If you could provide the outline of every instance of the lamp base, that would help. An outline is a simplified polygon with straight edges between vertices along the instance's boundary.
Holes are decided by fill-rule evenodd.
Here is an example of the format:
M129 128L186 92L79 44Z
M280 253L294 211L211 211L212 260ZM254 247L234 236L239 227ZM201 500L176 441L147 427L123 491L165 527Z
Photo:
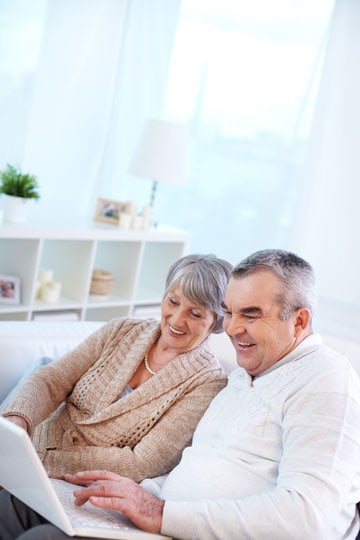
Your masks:
M154 208L155 199L158 185L158 181L154 180L153 181L151 191L150 201L149 206L153 208Z
M152 185L150 198L149 209L149 226L155 228L156 228L158 223L155 219L155 209L154 211L155 205L155 199L158 187L158 182L157 180L153 180Z

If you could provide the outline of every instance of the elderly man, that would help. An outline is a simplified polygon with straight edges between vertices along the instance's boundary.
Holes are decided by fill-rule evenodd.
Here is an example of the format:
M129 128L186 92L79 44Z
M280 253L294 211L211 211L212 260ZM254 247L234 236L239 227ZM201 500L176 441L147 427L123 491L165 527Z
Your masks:
M235 348L239 368L231 373L228 385L214 399L196 429L191 447L185 449L180 464L164 479L145 480L141 487L131 480L109 472L93 471L66 476L67 480L84 487L75 488L76 505L89 500L93 505L121 510L137 525L147 531L158 532L180 539L226 539L327 540L355 539L360 526L355 504L360 498L360 384L357 376L345 358L323 345L319 336L313 333L311 324L315 295L315 283L312 266L294 254L279 250L265 250L253 254L234 268L226 293L224 327ZM40 526L36 538L64 538L62 533L49 530L42 535ZM34 538L24 533L20 539Z

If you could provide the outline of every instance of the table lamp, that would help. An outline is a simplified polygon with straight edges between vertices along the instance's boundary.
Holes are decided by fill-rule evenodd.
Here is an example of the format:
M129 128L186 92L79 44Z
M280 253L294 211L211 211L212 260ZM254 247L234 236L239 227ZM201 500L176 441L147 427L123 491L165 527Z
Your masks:
M155 202L155 198L158 182L164 182L176 184L184 183L186 179L187 130L184 124L167 121L162 121L149 118L146 122L128 172L133 175L153 179L149 206L153 210Z

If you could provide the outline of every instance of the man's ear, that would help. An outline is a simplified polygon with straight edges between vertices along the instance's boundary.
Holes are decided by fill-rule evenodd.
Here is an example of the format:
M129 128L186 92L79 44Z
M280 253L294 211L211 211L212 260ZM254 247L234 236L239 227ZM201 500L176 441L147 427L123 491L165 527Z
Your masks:
M309 309L304 307L298 309L295 313L294 328L294 335L297 337L303 332L309 329L311 324L311 313Z

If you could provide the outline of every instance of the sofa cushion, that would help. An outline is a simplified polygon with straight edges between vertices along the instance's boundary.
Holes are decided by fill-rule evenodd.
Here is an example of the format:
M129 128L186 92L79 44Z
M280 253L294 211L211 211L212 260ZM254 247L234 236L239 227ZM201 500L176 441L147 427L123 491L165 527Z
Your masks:
M17 321L1 321L0 326L0 402L6 397L28 369L43 357L58 358L76 346L91 333L104 324L103 322L83 321L41 321L37 322Z
M49 357L43 357L33 364L34 365L29 366L13 389L11 391L0 404L0 411L12 398L12 397L17 391L29 376L40 367L44 366L48 364L54 360Z

